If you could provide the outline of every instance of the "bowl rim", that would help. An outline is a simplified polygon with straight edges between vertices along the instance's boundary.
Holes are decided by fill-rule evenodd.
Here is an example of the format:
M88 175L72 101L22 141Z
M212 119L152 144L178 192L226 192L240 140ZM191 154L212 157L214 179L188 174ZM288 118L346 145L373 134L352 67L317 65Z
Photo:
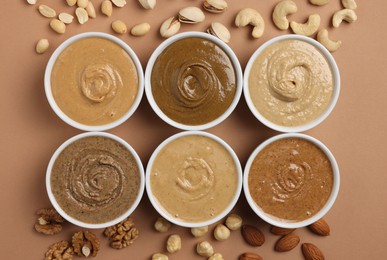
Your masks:
M116 135L104 132L86 132L74 136L70 138L60 145L56 150L52 156L49 162L46 172L46 190L50 201L52 205L59 214L65 219L71 223L80 227L85 228L93 229L104 228L114 225L122 221L133 213L138 206L142 198L144 193L145 185L144 168L140 158L132 146L127 143L126 141ZM57 158L62 151L72 143L83 138L92 136L100 136L104 137L109 138L123 145L133 156L137 164L139 172L140 181L139 190L135 200L129 209L123 214L117 218L103 223L98 223L96 224L83 222L67 214L61 207L58 203L51 189L51 183L50 181L52 168Z
M311 129L317 126L327 118L333 110L339 98L341 85L340 80L340 71L334 58L330 52L319 42L312 38L306 36L293 34L286 34L274 37L267 41L257 48L249 59L244 71L244 78L243 91L246 102L252 114L264 125L276 131L288 133L303 132ZM273 44L284 40L301 40L314 46L326 59L331 69L333 77L333 90L332 97L328 106L324 112L320 116L309 122L296 126L285 126L274 123L264 117L258 110L252 102L249 89L249 77L251 69L257 57L268 47Z
M298 228L305 227L315 222L323 217L332 207L339 193L340 181L340 174L337 162L330 150L319 140L311 136L300 133L284 133L273 136L256 147L249 157L245 166L243 180L243 188L246 199L250 207L261 219L270 224L278 227L287 228ZM331 163L333 174L333 185L331 193L326 203L316 214L305 220L294 222L290 222L282 221L275 217L272 217L268 214L267 214L259 207L251 196L249 189L248 179L251 166L258 153L268 145L278 140L288 138L298 138L306 140L314 144L325 153Z
M159 144L152 154L148 162L145 175L145 181L146 191L149 199L154 209L164 218L170 222L179 226L191 228L207 226L217 222L229 214L236 204L239 199L240 195L242 191L243 179L243 173L241 165L239 159L233 149L224 140L217 136L213 134L207 132L201 131L184 131L173 135L169 137ZM229 203L227 207L219 214L211 219L205 221L197 222L190 222L177 219L172 216L167 212L159 204L153 195L150 183L150 178L152 166L155 159L163 148L171 142L180 138L187 136L191 136L194 135L203 136L213 140L217 142L225 148L229 153L232 157L237 171L237 175L238 181L235 193L232 199Z
M207 33L195 31L191 31L187 32L183 32L172 36L163 41L152 53L148 61L145 71L144 83L145 87L145 93L152 110L166 123L176 128L183 130L206 130L219 124L225 120L235 109L242 95L243 83L243 72L239 61L236 55L230 46L229 46L218 38ZM159 55L170 45L177 41L186 38L202 38L213 42L219 46L229 57L234 67L236 80L236 91L233 100L228 108L226 109L224 113L214 120L204 124L196 125L188 125L174 121L165 114L158 106L153 96L151 84L151 77L154 64Z
M144 74L141 63L137 55L129 45L115 36L101 32L86 32L77 34L67 39L58 46L52 54L46 66L44 77L44 87L47 100L52 109L60 119L72 127L85 131L105 131L111 129L120 125L129 119L137 109L140 104L144 90ZM112 122L100 125L88 125L78 122L70 117L59 108L52 93L51 84L51 73L54 65L59 55L71 44L79 40L87 38L94 38L94 37L107 39L117 44L127 52L132 60L136 69L138 78L138 90L137 95L132 105L129 109L123 116Z

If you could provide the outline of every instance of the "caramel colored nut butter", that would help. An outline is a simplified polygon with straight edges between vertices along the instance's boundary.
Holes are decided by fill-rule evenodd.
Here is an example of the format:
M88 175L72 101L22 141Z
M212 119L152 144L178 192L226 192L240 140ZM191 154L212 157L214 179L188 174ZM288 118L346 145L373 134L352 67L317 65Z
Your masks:
M306 124L316 119L323 114L331 102L333 91L333 76L331 68L326 59L318 49L305 41L292 39L294 40L284 40L274 43L266 48L256 59L252 65L248 80L251 99L258 112L268 120L276 124L284 126L298 126Z
M52 191L55 198L60 207L70 216L85 223L95 224L104 223L112 220L124 214L133 204L138 194L140 187L140 173L138 164L132 154L120 143L110 138L99 136L90 136L75 141L65 148L60 154L55 161L52 169L50 182Z
M123 48L114 42L107 39L96 37L91 37L78 40L67 47L58 57L53 67L51 77L51 83L52 93L56 103L63 112L73 120L86 125L103 125L115 121L125 115L129 110L133 104L138 92L138 75L133 60Z
M250 194L257 205L267 214L282 221L291 222L302 221L316 214L326 203L331 193L333 185L333 173L330 161L322 150L312 143L304 139L298 138L284 138L273 142L260 151L254 159L249 172L248 182Z
M192 37L178 40L169 46L159 55L154 64L151 75L152 94L158 106L168 117L176 122L188 125L199 125L208 123L220 117L228 108L234 99L236 88L236 76L234 67L229 57L223 49L214 42L200 37Z
M150 185L154 198L162 209L173 218L187 222L196 223L210 220L214 218L227 208L235 195L238 181L237 168L233 159L229 152L219 143L211 138L199 135L187 135L176 139L167 144L159 153L154 160L150 174Z

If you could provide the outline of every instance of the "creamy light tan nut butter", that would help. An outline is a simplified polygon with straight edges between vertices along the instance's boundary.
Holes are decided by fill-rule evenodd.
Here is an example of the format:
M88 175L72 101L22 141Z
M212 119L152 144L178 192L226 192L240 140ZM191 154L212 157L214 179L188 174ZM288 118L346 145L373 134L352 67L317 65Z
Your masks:
M254 201L265 213L281 220L289 222L302 221L316 214L326 203L331 193L333 186L333 173L330 161L322 150L312 143L304 139L298 138L284 138L273 142L260 151L255 158L249 171L248 182L249 191Z
M75 121L87 125L101 125L110 123L120 118L127 113L133 104L138 92L138 76L136 68L132 59L129 55L122 47L110 40L98 37L91 37L78 40L67 47L63 51L58 57L52 69L51 78L51 87L53 96L60 109L69 117Z
M237 191L238 175L234 160L226 148L216 141L208 137L197 135L187 135L176 139L167 144L158 154L153 162L150 174L150 185L154 198L165 211L169 215L173 218L188 222L201 222L213 219L228 207Z
M296 40L284 40L274 43L263 50L261 54L257 56L251 68L248 80L251 99L258 112L268 120L276 124L284 126L299 126L310 122L316 119L324 113L331 101L333 92L333 76L331 68L326 59L318 49L311 44L301 40Z
M203 38L195 37L190 38L185 38L174 42L163 51L156 60L152 69L151 78L151 86L153 96L157 105L168 117L176 122L188 125L199 125L208 123L218 118L228 109L234 98L236 90L236 74L231 60L224 50L214 42Z
M90 136L75 141L65 148L56 159L53 166L50 180L52 192L59 206L70 216L85 223L96 224L108 222L122 215L132 206L138 194L140 187L140 177L139 167L133 155L120 143L110 138L101 136Z

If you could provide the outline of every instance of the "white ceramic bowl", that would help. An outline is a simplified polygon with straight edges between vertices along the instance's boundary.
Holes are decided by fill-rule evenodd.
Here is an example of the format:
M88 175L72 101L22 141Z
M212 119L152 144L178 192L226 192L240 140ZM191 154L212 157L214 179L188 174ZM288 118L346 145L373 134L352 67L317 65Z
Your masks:
M310 129L316 126L326 119L335 107L340 93L340 75L338 67L331 53L320 43L312 38L300 35L290 34L275 37L261 45L253 54L250 58L246 66L244 73L244 84L243 88L245 99L249 108L255 117L266 126L274 130L281 132L302 132ZM251 99L249 88L249 77L251 69L257 57L268 47L273 44L284 40L300 40L308 43L314 46L318 50L319 50L326 59L331 68L333 76L333 92L331 100L325 111L317 118L307 123L297 126L284 126L272 122L263 116L257 109Z
M144 92L144 76L142 66L136 54L125 42L118 38L109 34L98 32L86 32L73 36L66 40L59 46L55 50L50 58L46 67L44 78L45 93L49 103L54 112L66 123L78 129L86 131L105 131L113 128L121 124L131 117L138 107ZM107 39L117 44L127 52L133 61L138 75L138 92L133 104L127 112L120 118L110 123L102 125L85 125L74 120L64 113L57 104L53 96L51 88L51 73L54 65L58 57L62 52L66 48L73 43L81 39L89 38L92 37L97 37Z
M136 209L139 204L144 192L145 186L145 182L144 169L140 158L137 154L135 150L125 141L117 136L109 133L101 132L87 132L75 136L69 139L62 144L54 153L49 162L46 173L46 187L49 199L56 210L61 216L71 223L84 228L96 229L101 228L105 228L116 224L122 221L126 218ZM139 190L135 200L129 209L123 214L117 218L113 220L104 223L94 224L86 223L76 219L66 213L61 207L58 203L52 191L51 186L51 172L55 162L57 158L60 154L67 146L76 141L89 136L100 136L112 139L123 145L133 156L138 166L138 169L140 181Z
M339 191L340 181L340 177L338 165L333 155L327 147L322 143L318 140L310 136L304 134L298 133L285 133L270 138L261 144L253 151L248 160L245 167L244 172L243 185L244 193L249 204L252 209L259 217L265 221L270 224L278 227L289 228L298 228L307 226L313 223L323 217L330 209L333 205L337 197ZM299 138L304 139L314 144L324 152L328 158L331 164L333 172L333 185L331 193L325 205L314 215L302 221L295 222L283 221L270 215L265 213L257 204L252 197L250 193L248 181L250 169L253 162L258 153L264 149L268 145L274 142L284 138Z
M216 126L226 119L233 111L237 105L241 97L243 80L243 73L238 58L230 47L225 43L216 37L206 33L200 32L185 32L174 35L162 42L153 52L148 62L145 72L145 91L147 99L155 113L165 122L174 127L184 130L204 130ZM151 80L152 70L155 62L159 55L170 45L179 40L186 38L197 38L197 37L205 39L213 42L222 48L231 60L235 70L236 75L236 90L234 98L227 110L220 116L211 122L199 125L188 125L177 122L168 117L160 108L155 101L152 91Z
M212 134L206 132L198 131L185 131L174 135L168 138L159 145L155 150L149 160L146 171L146 191L150 200L152 205L160 215L169 221L179 226L188 227L200 227L210 225L220 220L226 216L233 208L237 202L239 198L242 188L242 169L239 160L237 156L231 147L224 141L220 138ZM162 149L171 142L179 138L194 135L207 137L217 142L223 146L233 158L234 164L237 170L237 175L238 181L235 193L232 199L227 206L221 213L206 221L198 222L194 222L184 221L180 219L174 217L163 208L159 203L153 194L150 182L150 177L154 161Z

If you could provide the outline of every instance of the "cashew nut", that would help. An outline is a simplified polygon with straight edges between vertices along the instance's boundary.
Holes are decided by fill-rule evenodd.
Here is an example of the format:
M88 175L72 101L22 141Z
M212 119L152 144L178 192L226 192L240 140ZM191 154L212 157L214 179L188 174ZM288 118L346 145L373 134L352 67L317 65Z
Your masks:
M285 30L289 28L289 22L286 16L293 13L297 12L297 5L291 0L286 0L279 2L275 7L272 16L273 21L277 28L281 30Z
M299 23L293 21L290 23L290 27L291 27L294 33L303 35L308 36L309 36L315 33L318 29L320 25L320 16L317 14L313 14L309 16L307 22L303 24L299 24Z
M321 6L326 4L330 1L328 0L309 0L310 3L314 5Z
M238 27L244 27L248 25L252 25L254 27L252 32L252 36L255 38L259 38L263 35L265 24L264 26L264 21L260 13L254 9L250 8L245 8L241 10L240 10L235 19L235 25Z
M343 20L349 23L351 23L357 20L357 16L354 10L350 9L341 9L343 10L336 11L333 16L332 21L333 26L336 28L338 28Z
M328 31L325 29L323 29L319 31L317 35L317 40L323 45L331 52L333 52L340 48L340 47L342 43L339 39L338 41L333 41L329 39Z
M357 4L356 4L355 0L341 0L342 4L345 7L343 8L355 10L357 8Z

